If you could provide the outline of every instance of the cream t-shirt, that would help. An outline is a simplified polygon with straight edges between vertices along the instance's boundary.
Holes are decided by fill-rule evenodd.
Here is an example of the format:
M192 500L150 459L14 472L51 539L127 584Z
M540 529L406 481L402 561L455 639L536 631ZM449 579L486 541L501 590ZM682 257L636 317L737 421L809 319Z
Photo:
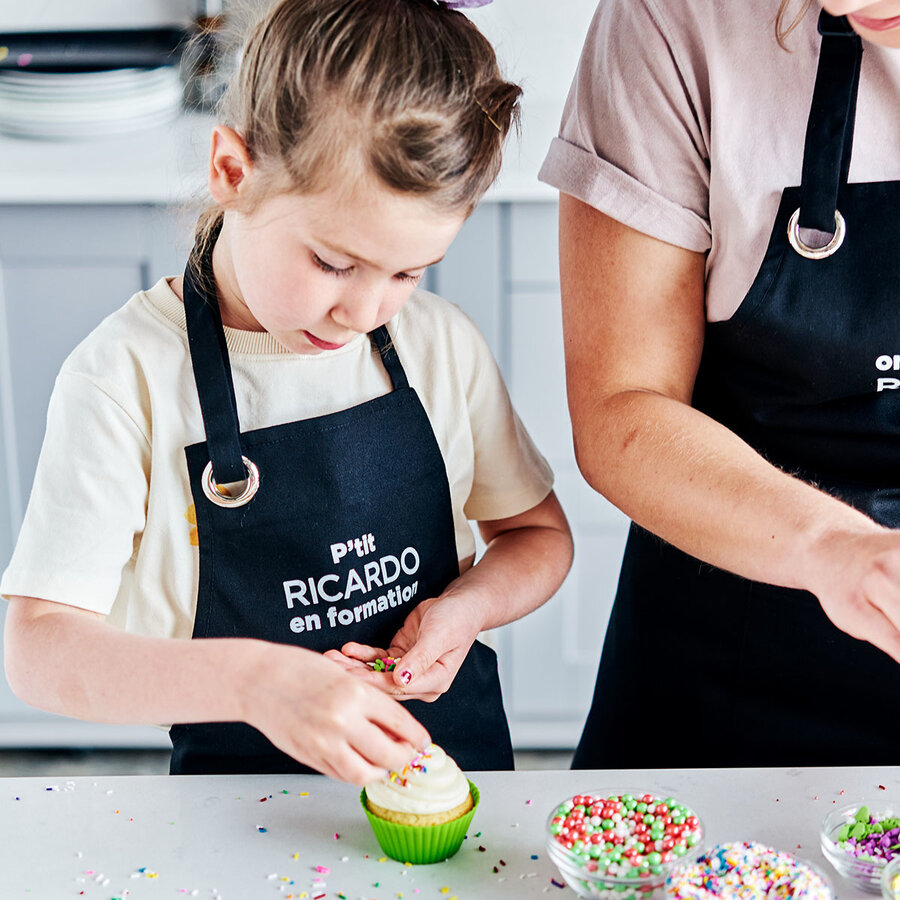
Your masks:
M740 304L762 263L783 187L800 184L806 125L814 85L820 40L817 30L818 3L813 2L796 31L787 38L788 53L775 42L774 22L779 0L753 2L697 0L601 0L591 26L564 111L559 137L553 141L539 178L630 227L671 244L707 254L707 316L710 321L728 320ZM864 43L850 182L900 180L900 51Z
M184 307L164 279L107 318L68 358L58 375L49 407L46 433L28 506L13 557L0 582L0 594L38 597L102 613L131 632L158 637L191 637L197 594L199 561L193 505L183 447L205 439L188 349ZM388 326L411 385L417 390L443 453L450 487L458 557L463 562L475 552L474 537L468 520L505 519L538 505L552 489L552 473L516 416L494 359L475 325L453 304L418 290ZM291 354L266 333L226 329L241 429L250 430L336 412L390 392L390 379L365 334L339 349L314 355Z

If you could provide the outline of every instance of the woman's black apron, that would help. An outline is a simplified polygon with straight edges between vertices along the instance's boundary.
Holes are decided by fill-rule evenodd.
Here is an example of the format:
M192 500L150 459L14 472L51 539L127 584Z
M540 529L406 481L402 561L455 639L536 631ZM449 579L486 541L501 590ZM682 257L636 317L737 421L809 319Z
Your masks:
M384 396L333 414L240 433L229 358L208 253L197 275L189 264L184 278L184 301L190 350L207 441L185 448L196 515L199 543L199 587L193 638L249 637L323 652L352 640L385 648L417 603L438 595L459 573L449 486L443 458L422 404L408 380L385 326L369 335L390 377L393 390ZM493 650L476 641L449 691L432 704L411 700L404 705L464 769L510 769L514 763ZM280 773L312 771L273 746L259 731L244 723L174 724L171 773ZM237 483L242 492L236 497L223 496L216 486Z
M887 526L900 527L900 197L900 182L848 183L862 43L846 21L821 14L822 43L805 145L801 186L784 189L765 257L751 289L730 321L708 324L693 404L741 436L771 462L841 498ZM813 594L749 581L702 563L632 525L601 661L592 706L573 764L577 768L897 764L900 760L900 666L870 644L853 639L830 623ZM805 242L799 227L835 234L828 246L815 250Z

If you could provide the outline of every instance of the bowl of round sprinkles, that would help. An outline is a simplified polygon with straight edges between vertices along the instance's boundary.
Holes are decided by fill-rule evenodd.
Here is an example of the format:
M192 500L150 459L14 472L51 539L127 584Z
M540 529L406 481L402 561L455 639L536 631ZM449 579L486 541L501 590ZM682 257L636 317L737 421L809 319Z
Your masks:
M880 892L882 883L881 878L885 866L900 855L900 818L889 809L883 807L873 812L867 804L854 803L834 809L823 820L820 833L820 841L823 854L839 874L861 889L874 893Z
M900 858L895 858L882 869L881 874L881 888L883 897L887 900L900 900Z
M547 820L547 852L565 881L580 897L607 900L651 900L661 897L666 878L672 868L692 852L703 836L703 825L693 810L671 797L664 798L654 793L622 790L610 792L597 790L571 796L555 806Z
M833 900L834 895L830 883L825 875L807 862L788 853L779 851L758 842L745 841L720 844L677 866L668 877L666 884L667 900L713 900L720 897L748 900Z

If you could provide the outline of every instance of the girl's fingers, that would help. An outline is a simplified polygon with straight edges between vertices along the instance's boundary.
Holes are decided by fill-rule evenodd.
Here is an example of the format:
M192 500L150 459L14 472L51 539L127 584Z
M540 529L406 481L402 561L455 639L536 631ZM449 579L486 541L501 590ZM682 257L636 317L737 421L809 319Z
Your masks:
M336 773L330 777L335 777L340 780L362 786L382 778L386 772L386 767L381 767L374 765L357 751L351 744L341 743L330 755L329 766Z
M361 644L356 642L348 642L341 647L341 652L344 656L364 662L373 661L388 655L387 651L383 649Z
M354 734L350 740L350 745L368 764L381 769L381 775L386 770L401 772L421 750L405 742L398 741L372 722L366 722Z
M394 699L383 694L375 696L368 712L368 719L376 726L401 741L405 741L418 751L426 748L431 742L431 738L427 730L408 712Z

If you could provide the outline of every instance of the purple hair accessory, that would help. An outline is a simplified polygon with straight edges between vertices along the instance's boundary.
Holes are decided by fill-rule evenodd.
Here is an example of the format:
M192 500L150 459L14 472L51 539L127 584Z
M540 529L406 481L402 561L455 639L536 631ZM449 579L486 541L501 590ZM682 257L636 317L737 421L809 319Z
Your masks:
M439 0L440 4L450 9L461 9L476 8L485 6L492 2L492 0Z

